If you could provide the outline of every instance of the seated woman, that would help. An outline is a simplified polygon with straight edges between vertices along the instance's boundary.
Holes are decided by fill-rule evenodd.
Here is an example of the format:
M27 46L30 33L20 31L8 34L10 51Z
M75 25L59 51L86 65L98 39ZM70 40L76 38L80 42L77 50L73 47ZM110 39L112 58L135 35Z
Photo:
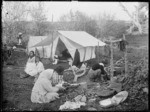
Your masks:
M31 71L35 68L35 56L34 51L30 51L29 56L27 57L29 57L27 61L26 66L24 72L26 73L22 74L24 75L19 78L25 78L31 76L29 75Z
M106 71L104 69L104 64L102 63L97 63L93 65L91 70L90 71L90 75L91 73L90 77L91 81L95 81L93 82L98 81L100 81L102 78L102 76L105 81L108 80L110 80L109 76L108 76Z
M41 62L39 57L36 56L35 58L34 53L32 50L30 53L30 55L26 65L25 72L24 76L20 78L25 78L30 76L34 76L35 78L34 82L35 81L36 81L38 77L39 74L43 71L44 71L44 66L42 62Z
M68 50L66 48L62 53L62 60L68 60L66 59L71 58L71 56Z
M52 64L58 64L58 62L67 62L67 60L71 58L71 55L70 55L68 50L66 49L63 51L58 55L55 55L54 58L54 63Z
M58 55L56 55L54 56L54 60L53 64L57 64L59 60L58 57Z
M54 77L56 75L62 75L64 70L65 69L61 66L58 66L57 68L53 70L54 69L48 69L43 71L39 76L39 77L35 83L33 88L32 90L31 97L31 101L34 103L48 103L56 99L57 98L59 98L59 94L57 92L62 89L64 88L57 86L53 86L52 82L53 84L53 82L57 83L53 80L55 80Z
M36 65L35 70L34 68L31 74L35 77L34 82L35 83L38 78L40 73L45 70L44 67L43 63L41 62L40 57L36 56L35 59L35 63Z

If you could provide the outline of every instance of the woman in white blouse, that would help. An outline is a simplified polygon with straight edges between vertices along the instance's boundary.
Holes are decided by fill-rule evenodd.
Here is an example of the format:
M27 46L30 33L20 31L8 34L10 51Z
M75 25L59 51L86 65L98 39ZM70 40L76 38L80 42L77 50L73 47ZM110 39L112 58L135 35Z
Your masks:
M32 73L29 73L35 77L34 84L38 78L40 73L45 70L44 67L44 66L39 57L37 55L35 58L35 65L36 63L35 69L33 69Z
M25 71L25 73L23 77L20 78L25 78L30 76L34 76L35 78L35 82L37 79L39 74L43 71L44 71L44 66L42 62L41 62L39 57L36 56L36 58L33 51L30 51L29 57L24 71Z
M49 69L45 70L41 73L40 74L37 80L34 85L33 89L32 90L31 97L31 101L34 103L48 103L56 99L57 98L59 98L59 94L57 92L61 89L65 89L59 86L56 86L55 87L53 83L55 82L55 84L56 85L55 78L53 78L57 75L62 76L64 69L62 66L59 66L55 69ZM57 84L59 83L58 81Z

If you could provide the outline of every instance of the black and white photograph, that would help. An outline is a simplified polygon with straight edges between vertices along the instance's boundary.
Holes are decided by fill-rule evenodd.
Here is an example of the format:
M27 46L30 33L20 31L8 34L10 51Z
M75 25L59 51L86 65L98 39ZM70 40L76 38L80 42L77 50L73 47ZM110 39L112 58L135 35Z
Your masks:
M1 111L149 111L148 101L149 89L148 83L149 65L149 41L148 37L149 33L149 2L132 1L128 2L121 1L107 2L73 1L2 1L1 10L1 32L1 43L2 47L1 56L1 89L2 97Z

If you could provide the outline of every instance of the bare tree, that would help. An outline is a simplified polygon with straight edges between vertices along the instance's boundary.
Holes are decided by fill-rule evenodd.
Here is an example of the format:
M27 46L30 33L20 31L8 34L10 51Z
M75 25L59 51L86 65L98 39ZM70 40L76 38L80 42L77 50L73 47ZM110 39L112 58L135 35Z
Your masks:
M38 36L43 35L44 31L46 27L44 23L44 21L45 23L47 19L45 13L44 15L43 3L39 2L38 1L38 6L32 7L31 10L30 14L31 14L32 19L34 23L33 26L34 24L35 35L40 35Z
M22 21L24 21L26 18L28 14L28 3L24 2L3 2L2 11L2 18L3 36L4 34L7 38L7 42L9 39L9 43L11 41L15 41L15 38L18 33L19 32L20 32L19 28L17 27L20 26L19 22Z
M145 23L143 27L143 25L144 20L145 22L145 17L144 19L142 18L146 15L140 10L144 8L142 7L146 7L146 10L148 10L148 3L144 3L144 2L139 3L139 5L137 6L135 6L136 11L131 15L130 13L124 5L120 2L119 3L120 5L123 9L128 15L131 19L133 23L133 24L130 28L129 33L131 33L133 28L136 28L134 27L138 28L138 30L140 34L145 33L147 32L145 30L148 30L146 29L145 28L145 25L148 25L146 24Z
M111 34L113 27L114 23L112 22L114 19L115 15L108 14L106 13L102 13L104 14L100 14L98 18L98 21L97 21L99 32L98 30L100 38L106 37L113 34Z
M59 20L61 22L65 22L68 24L62 24L62 27L66 27L64 28L68 30L85 31L89 33L94 36L96 36L97 24L95 19L92 19L84 13L79 11L73 12L70 10L70 12L61 16Z

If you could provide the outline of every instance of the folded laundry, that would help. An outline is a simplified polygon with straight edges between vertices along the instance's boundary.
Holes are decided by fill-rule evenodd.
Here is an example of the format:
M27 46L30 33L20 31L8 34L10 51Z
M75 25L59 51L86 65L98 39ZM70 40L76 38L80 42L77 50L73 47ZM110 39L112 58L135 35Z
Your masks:
M77 102L81 100L82 99L82 95L79 95L77 96L73 99Z
M82 102L86 102L86 96L85 95L81 96L83 95L79 95L77 96L73 99L77 102L81 101Z
M73 102L67 101L62 105L60 106L59 110L70 109L74 109L72 110L79 108L81 107L79 106L83 106L87 105L83 102Z

